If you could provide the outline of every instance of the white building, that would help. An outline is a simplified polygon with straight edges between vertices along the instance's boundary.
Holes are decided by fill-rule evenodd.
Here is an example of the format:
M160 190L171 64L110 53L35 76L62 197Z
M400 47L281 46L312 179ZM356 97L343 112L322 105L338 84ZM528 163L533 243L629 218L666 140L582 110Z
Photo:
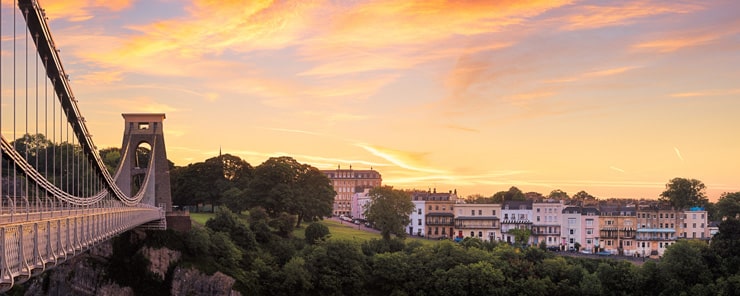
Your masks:
M560 246L561 228L561 218L563 206L562 201L545 201L543 202L535 202L532 206L533 219L532 223L532 243L537 245L544 240L547 246Z
M564 250L575 250L575 244L583 245L582 237L583 239L581 223L582 219L581 211L582 211L581 207L575 206L568 206L563 209L562 214L562 223L561 230L562 228L561 243Z
M683 231L680 235L681 238L694 239L710 239L710 234L708 224L708 214L704 209L700 208L693 208L683 212Z
M515 243L515 236L509 233L510 230L515 229L531 229L532 225L532 204L534 203L531 200L527 201L505 201L502 205L501 211L504 218L501 221L501 240L510 243ZM527 243L531 243L532 239L530 236L530 241Z
M425 208L426 200L413 200L414 207L413 211L409 217L410 221L409 225L407 226L408 234L418 236L424 236L424 230L426 226L425 221L426 210Z
M581 249L584 249L590 251L594 251L595 247L599 247L599 235L600 231L599 224L599 215L600 213L598 209L594 207L583 207L581 210L581 224L583 227L579 241L581 245Z
M366 206L370 201L369 193L370 189L366 187L362 192L354 193L351 199L351 217L354 219L360 219L364 220L365 218L364 213Z

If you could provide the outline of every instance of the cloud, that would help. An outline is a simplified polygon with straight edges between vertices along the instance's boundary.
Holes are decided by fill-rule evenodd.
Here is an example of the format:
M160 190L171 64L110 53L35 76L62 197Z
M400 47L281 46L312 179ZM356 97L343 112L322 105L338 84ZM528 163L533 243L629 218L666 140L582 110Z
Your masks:
M447 124L449 125L443 126L446 128L461 131L467 132L478 133L480 132L480 130L473 128L451 124Z
M719 89L715 90L707 90L694 92L674 93L669 96L673 97L677 97L681 98L688 97L701 97L722 96L735 95L740 94L740 89Z
M579 81L586 79L603 77L621 74L625 72L630 71L634 69L641 68L640 66L622 66L624 67L611 68L591 71L568 77L544 81L546 83L563 83Z
M101 9L112 11L120 11L130 7L134 0L66 0L64 1L45 1L43 4L43 8L49 13L46 15L53 19L63 19L72 22L79 22L89 20L95 16L95 11Z
M615 171L622 172L620 173L624 173L626 172L622 169L614 166L610 166L609 168Z
M661 3L654 1L622 1L618 2L606 2L609 3L618 3L615 5L582 5L576 6L568 11L573 12L562 19L565 24L561 28L565 30L582 30L631 24L639 20L648 18L652 16L666 14L685 14L695 12L704 8L698 4L678 3L672 1L668 3Z
M410 152L375 146L373 146L366 144L359 143L355 145L366 150L372 154L398 166L405 169L419 172L439 174L445 173L445 171L424 167L426 162L425 160L426 153Z
M684 159L681 154L681 153L677 147L673 147L676 154L679 159L680 159L683 163Z
M646 52L669 53L688 48L718 43L719 40L733 36L740 33L740 21L736 18L728 21L718 20L709 26L699 26L689 29L665 33L646 35L652 40L643 41L632 45L633 50L640 52Z

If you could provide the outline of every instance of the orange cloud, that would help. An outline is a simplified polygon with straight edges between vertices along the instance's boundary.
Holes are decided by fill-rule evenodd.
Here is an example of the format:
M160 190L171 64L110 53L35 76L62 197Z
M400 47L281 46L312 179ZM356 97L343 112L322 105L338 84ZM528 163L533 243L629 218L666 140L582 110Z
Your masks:
M398 150L376 146L372 146L367 144L358 143L357 146L366 150L374 155L392 163L397 166L405 169L419 172L440 174L445 172L444 171L425 167L424 168L426 153L411 152Z
M87 20L93 18L95 15L94 11L98 9L105 9L111 11L119 11L130 7L134 0L67 0L65 1L44 1L43 8L48 12L47 14L52 20L59 19L64 19L73 22L78 22Z

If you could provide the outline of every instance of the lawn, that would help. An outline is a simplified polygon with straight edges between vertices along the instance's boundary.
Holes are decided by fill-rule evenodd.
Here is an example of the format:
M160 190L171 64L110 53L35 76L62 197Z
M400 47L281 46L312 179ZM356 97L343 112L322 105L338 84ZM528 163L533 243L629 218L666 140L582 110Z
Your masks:
M331 234L331 239L336 240L346 240L362 242L372 239L379 239L381 238L380 234L363 230L359 230L357 225L351 223L345 222L340 223L339 221L326 219L319 222L328 227ZM191 211L190 215L192 223L196 223L204 226L207 220L215 216L215 213L192 213ZM301 224L301 228L294 230L293 235L298 238L305 238L305 228L311 223L304 223ZM419 241L426 245L434 244L437 241L423 239L415 237L406 237L407 242L412 241Z
M190 214L191 222L193 223L197 223L203 225L205 225L206 221L211 218L215 216L215 213L195 213L191 212Z
M357 225L351 223L345 222L340 223L339 221L326 219L319 222L327 226L331 234L331 240L346 240L362 242L372 239L381 239L381 234L362 230L359 230ZM310 224L306 223L303 223L300 229L296 229L293 233L294 237L305 238L305 228ZM414 241L418 241L426 245L430 245L436 243L436 241L423 239L415 237L407 237L406 242Z

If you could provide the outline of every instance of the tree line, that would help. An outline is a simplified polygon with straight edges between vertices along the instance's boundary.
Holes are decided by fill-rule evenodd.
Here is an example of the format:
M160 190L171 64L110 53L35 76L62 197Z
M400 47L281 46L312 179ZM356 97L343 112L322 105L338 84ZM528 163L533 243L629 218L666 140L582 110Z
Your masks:
M304 239L280 229L280 223L257 207L239 215L221 209L204 227L196 227L189 233L160 232L150 235L150 243L183 250L183 264L192 264L207 272L221 271L236 279L235 289L247 295L735 295L740 289L740 222L732 217L720 226L720 231L710 244L693 240L681 240L669 247L660 261L649 261L640 266L628 261L561 256L538 247L524 247L469 238L459 243L442 241L425 244L418 241L406 241L398 238L369 240L361 242L333 238L324 224L314 223L305 228ZM131 256L114 256L119 262L116 272L122 279L121 285L134 286L135 292L151 291L151 284L167 285L167 280L149 281L147 286L142 286L140 277L132 276ZM128 238L122 236L123 245L130 243Z

